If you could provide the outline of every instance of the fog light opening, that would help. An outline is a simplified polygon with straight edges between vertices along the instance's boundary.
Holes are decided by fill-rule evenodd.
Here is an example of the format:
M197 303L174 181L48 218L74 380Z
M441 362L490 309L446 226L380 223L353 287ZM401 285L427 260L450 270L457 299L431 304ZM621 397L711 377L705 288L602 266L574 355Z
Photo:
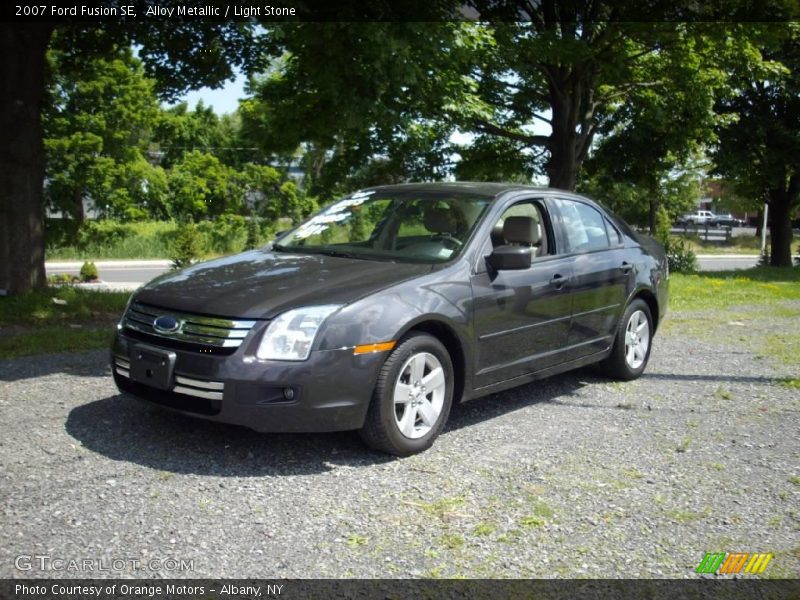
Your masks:
M285 400L290 401L294 399L295 395L295 393L293 389L289 387L283 389L283 396Z

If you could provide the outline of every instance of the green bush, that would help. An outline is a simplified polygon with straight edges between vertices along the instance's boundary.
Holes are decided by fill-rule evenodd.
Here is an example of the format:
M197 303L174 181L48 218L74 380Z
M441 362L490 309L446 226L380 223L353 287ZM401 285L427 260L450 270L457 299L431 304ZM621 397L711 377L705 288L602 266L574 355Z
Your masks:
M200 221L197 226L199 232L205 238L203 246L207 252L225 254L239 251L244 247L247 235L247 229L244 217L238 215L226 214L218 217L213 221Z
M119 243L130 235L131 231L130 226L111 220L103 220L99 221L85 221L78 230L77 243L78 247L101 246L112 246Z
M82 266L80 270L80 277L81 281L86 282L96 281L99 277L98 270L95 263L86 261Z
M657 209L656 216L656 225L655 238L664 245L666 246L669 242L672 224L672 220L669 214L665 208L662 206Z
M179 228L175 221L146 221L126 223L110 220L86 223L79 231L77 227L70 229L70 221L51 219L46 224L47 260L128 259L157 259L172 258ZM238 215L222 215L214 221L203 221L196 223L196 257L238 252L246 248L261 246L271 238L276 230L286 229L291 226L291 220L284 218L274 221L258 217L247 219Z
M47 276L47 283L50 285L68 285L80 282L80 278L66 273L60 273L58 274L52 274Z
M689 274L697 272L698 268L697 259L695 254L688 246L685 240L668 237L664 245L668 260L669 268L670 272Z
M245 242L244 249L247 250L253 249L259 246L261 242L260 218L253 216L247 222L247 236Z
M48 253L52 250L75 245L78 237L79 223L73 219L63 218L49 218L45 220L45 242Z
M201 237L195 224L190 222L179 226L175 236L170 244L169 255L173 268L178 269L183 268L190 265L198 259L202 254L201 243Z
M115 230L120 224L126 231L123 236L93 235L94 241L89 242L89 235L84 234L85 243L79 244L77 226L71 232L69 220L51 219L46 222L47 260L87 259L166 258L169 254L169 243L174 238L177 226L174 222L146 221L121 225L119 222L109 220L103 221L103 225L89 225L95 231L106 229Z

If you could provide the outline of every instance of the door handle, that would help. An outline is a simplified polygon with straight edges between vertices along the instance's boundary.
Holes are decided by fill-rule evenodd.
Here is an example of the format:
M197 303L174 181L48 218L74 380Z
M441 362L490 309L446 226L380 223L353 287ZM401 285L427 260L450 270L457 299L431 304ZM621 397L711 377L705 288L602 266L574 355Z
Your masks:
M550 284L557 289L561 289L566 282L567 282L569 278L556 273L550 280Z
M633 265L625 261L624 260L619 268L624 273L628 273L633 269Z

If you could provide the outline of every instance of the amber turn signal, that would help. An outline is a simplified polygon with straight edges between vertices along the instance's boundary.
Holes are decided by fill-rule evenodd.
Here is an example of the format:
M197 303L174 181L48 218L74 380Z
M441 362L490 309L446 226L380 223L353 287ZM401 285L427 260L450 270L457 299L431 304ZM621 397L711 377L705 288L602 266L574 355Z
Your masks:
M356 355L377 352L387 351L393 349L396 344L396 341L385 342L372 344L359 345L354 348L354 354Z

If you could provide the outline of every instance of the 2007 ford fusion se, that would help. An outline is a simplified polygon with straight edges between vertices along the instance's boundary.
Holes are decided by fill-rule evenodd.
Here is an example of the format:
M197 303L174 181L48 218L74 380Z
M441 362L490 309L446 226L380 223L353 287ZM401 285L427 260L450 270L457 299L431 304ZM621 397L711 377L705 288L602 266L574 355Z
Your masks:
M648 363L654 333L668 306L668 268L664 251L656 242L635 232L611 212L587 198L559 190L489 183L398 184L361 190L325 208L266 247L196 265L157 278L135 292L118 327L112 350L112 369L117 386L124 393L186 414L269 432L305 432L357 430L369 446L396 455L409 455L427 449L445 426L452 404L520 385L534 379L601 361L607 375L627 380L640 376Z

